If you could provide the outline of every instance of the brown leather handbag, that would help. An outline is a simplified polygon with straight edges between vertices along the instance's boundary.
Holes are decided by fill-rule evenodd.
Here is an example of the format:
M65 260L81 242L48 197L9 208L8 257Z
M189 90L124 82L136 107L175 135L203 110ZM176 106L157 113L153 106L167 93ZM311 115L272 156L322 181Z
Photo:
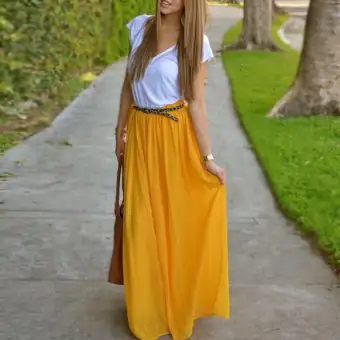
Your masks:
M123 177L122 164L123 163L119 162L117 173L116 187L115 210L114 237L113 235L113 251L110 264L108 276L108 282L113 284L122 285L124 284L123 275L123 207L124 203L120 204L120 190L121 180ZM122 179L122 184L124 181Z

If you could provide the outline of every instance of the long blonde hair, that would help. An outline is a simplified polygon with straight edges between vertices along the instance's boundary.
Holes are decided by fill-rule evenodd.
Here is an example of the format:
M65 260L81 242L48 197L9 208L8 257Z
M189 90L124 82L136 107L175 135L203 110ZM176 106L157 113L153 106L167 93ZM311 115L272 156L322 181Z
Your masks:
M193 89L194 80L201 66L203 49L203 39L204 31L207 19L207 9L206 0L185 0L185 8L183 11L182 22L178 44L179 82L180 90L185 99L189 101L193 99L195 95ZM131 80L138 80L142 78L150 61L157 53L157 45L161 28L161 15L159 7L159 1L156 0L156 15L150 18L146 24L143 40L132 57L130 72L129 71Z

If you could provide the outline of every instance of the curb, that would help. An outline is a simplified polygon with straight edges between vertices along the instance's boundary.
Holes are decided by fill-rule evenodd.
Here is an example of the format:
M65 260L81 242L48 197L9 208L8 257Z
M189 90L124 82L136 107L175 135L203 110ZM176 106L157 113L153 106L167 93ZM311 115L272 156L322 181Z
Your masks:
M291 42L286 36L285 34L284 27L283 28L284 24L284 22L282 25L277 32L277 33L279 37L283 42L291 47L292 47Z

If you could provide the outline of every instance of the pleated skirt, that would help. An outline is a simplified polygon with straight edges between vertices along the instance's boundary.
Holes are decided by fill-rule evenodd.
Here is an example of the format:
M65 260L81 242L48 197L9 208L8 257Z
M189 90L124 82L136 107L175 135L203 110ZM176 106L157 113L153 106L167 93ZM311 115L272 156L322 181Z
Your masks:
M124 194L124 213L123 258L125 294L129 326L133 334L140 340L153 340L170 333L175 340L183 340L189 338L192 334L195 319L208 316L229 317L228 249L227 240L226 186L219 183L218 179L204 169L187 106L169 113L175 120L160 114L146 113L132 105L129 114L127 132L127 141L124 160L125 175ZM178 107L179 102L165 108Z

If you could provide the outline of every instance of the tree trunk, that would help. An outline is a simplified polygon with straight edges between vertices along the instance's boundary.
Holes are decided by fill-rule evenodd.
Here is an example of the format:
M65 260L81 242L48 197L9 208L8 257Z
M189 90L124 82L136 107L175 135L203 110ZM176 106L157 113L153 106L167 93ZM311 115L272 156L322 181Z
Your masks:
M274 107L268 115L269 117L307 115L340 115L340 0L311 0L306 21L304 42L299 67L296 78L292 86L286 94Z
M272 35L272 0L244 0L244 7L243 31L238 40L233 44L225 48L226 50L235 49L258 50L280 50L274 43Z

